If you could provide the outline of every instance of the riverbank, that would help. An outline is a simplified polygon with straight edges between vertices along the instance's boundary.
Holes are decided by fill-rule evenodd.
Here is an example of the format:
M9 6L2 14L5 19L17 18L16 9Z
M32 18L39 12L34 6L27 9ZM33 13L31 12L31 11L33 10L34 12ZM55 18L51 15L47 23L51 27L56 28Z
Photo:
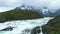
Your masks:
M57 16L53 19L50 20L46 25L42 26L42 29L44 34L60 34L60 15L58 16Z

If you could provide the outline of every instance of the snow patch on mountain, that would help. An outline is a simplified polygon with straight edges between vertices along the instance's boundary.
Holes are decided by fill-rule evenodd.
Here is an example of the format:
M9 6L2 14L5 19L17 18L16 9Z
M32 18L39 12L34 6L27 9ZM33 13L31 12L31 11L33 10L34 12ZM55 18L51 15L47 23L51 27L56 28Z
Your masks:
M55 14L56 10L51 10L46 7L42 8L37 7L33 6L31 6L23 4L24 5L22 5L18 7L16 7L16 9L20 9L25 10L23 9L28 10L35 10L40 14L44 15L45 16L52 16L50 15L54 16L54 12Z

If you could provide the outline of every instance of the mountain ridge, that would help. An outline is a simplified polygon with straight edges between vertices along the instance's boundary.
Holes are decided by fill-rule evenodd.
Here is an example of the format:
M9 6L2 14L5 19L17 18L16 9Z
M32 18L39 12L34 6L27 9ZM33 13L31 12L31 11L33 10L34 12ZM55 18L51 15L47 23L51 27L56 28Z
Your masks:
M40 7L36 7L27 5L22 4L24 5L22 5L18 7L15 8L17 9L21 9L25 10L23 9L28 10L34 10L41 14L42 15L46 17L53 17L59 15L60 15L60 9L56 10L50 10L46 7L45 7L41 9Z

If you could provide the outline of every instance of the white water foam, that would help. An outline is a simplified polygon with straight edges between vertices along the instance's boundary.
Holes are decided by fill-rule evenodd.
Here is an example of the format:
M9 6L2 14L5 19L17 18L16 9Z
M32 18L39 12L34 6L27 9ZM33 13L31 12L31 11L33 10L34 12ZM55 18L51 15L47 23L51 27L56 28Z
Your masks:
M0 34L30 34L32 29L38 26L42 27L40 26L47 24L47 22L51 19L53 19L49 17L45 17L45 18L36 19L30 20L21 20L9 21L4 23L0 23L0 30L1 30L8 27L13 27L15 28L11 31L0 31ZM40 34L43 34L42 29L43 28L40 28L41 30ZM25 30L29 30L29 32L25 32Z

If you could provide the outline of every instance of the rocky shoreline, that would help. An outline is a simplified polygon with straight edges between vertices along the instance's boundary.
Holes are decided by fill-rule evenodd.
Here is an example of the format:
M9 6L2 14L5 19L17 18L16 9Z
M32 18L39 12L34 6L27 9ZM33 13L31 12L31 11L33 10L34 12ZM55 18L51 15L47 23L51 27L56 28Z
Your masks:
M42 26L43 34L60 34L60 15L58 16L57 16L53 19L50 20L47 24Z

